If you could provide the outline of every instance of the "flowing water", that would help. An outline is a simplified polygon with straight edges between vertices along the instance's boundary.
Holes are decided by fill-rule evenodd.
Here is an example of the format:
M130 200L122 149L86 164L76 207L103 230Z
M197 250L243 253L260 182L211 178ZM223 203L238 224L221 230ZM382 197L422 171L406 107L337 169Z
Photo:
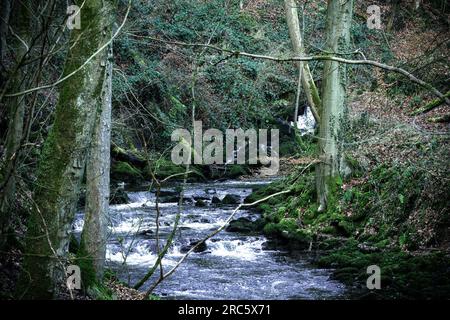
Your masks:
M281 250L266 250L265 242L268 240L262 235L254 235L250 236L223 231L206 242L206 251L191 254L170 277L163 281L153 292L167 299L336 299L343 298L346 292L344 285L329 279L330 271L311 267L307 254L294 253ZM118 273L121 280L134 285L155 262L157 255L155 234L156 226L155 194L146 191L128 192L132 203L124 205L111 205L110 210L110 224L107 248L107 264ZM232 212L235 206L213 205L210 201L213 195L221 199L228 194L237 195L242 200L250 194L255 186L270 182L266 179L260 180L215 182L202 184L198 183L188 183L183 196L189 199L203 199L207 206L198 208L192 201L184 204L179 227L174 244L163 260L163 267L165 272L171 269L183 255L183 247L194 241L204 238L207 234L221 226ZM162 242L171 232L177 212L177 203L161 203L160 231ZM252 210L239 210L235 218L245 217L255 221L260 215ZM76 234L81 231L83 223L81 212L77 217L74 227ZM142 289L147 289L160 273L156 271L154 276Z

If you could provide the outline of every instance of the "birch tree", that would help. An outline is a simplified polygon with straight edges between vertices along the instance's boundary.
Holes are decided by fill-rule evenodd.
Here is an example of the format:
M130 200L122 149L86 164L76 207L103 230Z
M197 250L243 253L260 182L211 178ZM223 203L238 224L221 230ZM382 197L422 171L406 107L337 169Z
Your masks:
M53 126L45 142L38 167L36 186L34 197L34 208L30 216L26 242L26 251L23 265L24 269L19 281L18 296L34 299L52 298L63 283L63 278L70 232L81 182L85 169L87 155L94 132L95 126L102 101L102 91L105 81L107 50L103 50L91 59L93 54L112 38L108 31L112 23L112 14L111 9L113 0L92 0L83 2L81 9L81 29L72 31L70 39L71 43L64 69L65 76L84 65L82 69L61 83Z
M340 144L341 130L341 125L344 118L345 110L346 86L347 82L346 65L335 61L327 60L324 64L322 91L322 105L319 132L319 158L320 162L316 168L316 177L317 191L319 206L319 211L325 210L333 192L336 187L336 182L339 177L340 166L344 165L342 161L342 145ZM328 0L325 37L325 50L336 55L340 52L348 52L350 44L350 31L353 9L353 0L341 1L343 0Z
M82 233L79 253L78 258L81 269L84 286L88 288L102 280L104 267L106 250L108 214L110 189L110 147L111 125L112 73L113 66L112 57L112 44L109 49L109 56L106 60L106 69L103 82L101 108L101 112L96 124L94 136L92 142L90 151L87 162L86 175L86 200L84 224ZM110 30L108 33L112 35Z

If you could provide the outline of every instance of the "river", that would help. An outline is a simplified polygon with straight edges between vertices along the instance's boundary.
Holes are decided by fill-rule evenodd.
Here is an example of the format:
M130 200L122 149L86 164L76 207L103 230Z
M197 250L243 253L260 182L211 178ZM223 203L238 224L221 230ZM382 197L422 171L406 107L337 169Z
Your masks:
M267 250L267 238L263 234L247 235L223 231L206 242L206 250L202 252L192 253L175 272L155 289L154 293L165 299L340 299L345 297L346 287L340 283L330 279L330 271L312 267L310 254L277 249ZM107 265L117 272L121 281L134 285L156 261L156 242L155 235L156 225L155 194L147 191L133 191L128 193L131 203L123 205L111 205L109 234L107 248ZM255 186L268 183L268 179L254 180L234 180L206 183L188 183L183 195L189 199L202 199L206 206L200 207L191 202L184 204L179 228L173 245L163 260L164 272L170 270L183 255L183 247L194 241L204 238L207 234L221 226L237 205L216 205L211 203L213 195L221 199L228 194L239 196L241 202L250 194ZM177 210L177 203L161 203L160 231L163 242L172 229ZM259 217L259 213L252 210L239 210L235 218L244 217L255 220ZM83 223L83 214L78 212L74 227L75 233L80 234ZM156 272L154 276L141 290L146 289L160 272ZM177 187L162 189L169 192Z

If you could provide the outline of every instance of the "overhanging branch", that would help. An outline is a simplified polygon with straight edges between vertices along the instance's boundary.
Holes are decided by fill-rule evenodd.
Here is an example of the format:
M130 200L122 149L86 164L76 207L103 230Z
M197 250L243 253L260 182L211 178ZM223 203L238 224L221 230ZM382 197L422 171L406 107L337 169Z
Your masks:
M148 36L144 36L128 33L131 36L139 38L144 38L155 41L181 46L198 47L202 47L221 52L225 52L237 57L241 56L255 59L259 59L277 62L285 62L316 61L335 61L340 63L356 65L368 65L400 74L406 77L411 81L427 89L441 99L445 101L446 104L450 105L450 99L430 84L418 78L406 70L402 68L385 64L377 61L364 59L360 60L348 59L332 55L322 55L304 56L300 57L296 56L290 57L277 57L266 55L255 54L244 52L228 49L224 49L210 44L190 43L175 41L164 40Z

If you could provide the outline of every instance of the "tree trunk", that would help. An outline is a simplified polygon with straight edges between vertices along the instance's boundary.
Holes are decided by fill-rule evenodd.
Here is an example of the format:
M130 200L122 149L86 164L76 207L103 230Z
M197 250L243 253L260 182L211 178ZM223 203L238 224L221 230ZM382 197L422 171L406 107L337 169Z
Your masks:
M295 0L285 0L285 5L286 17L293 49L296 56L304 56L304 47L298 19L298 14ZM319 122L319 111L321 103L318 91L310 71L308 63L300 62L298 64L301 74L302 85L312 112L317 122ZM293 120L297 122L297 119Z
M10 226L12 207L16 199L15 195L16 185L16 169L20 146L23 134L23 130L25 110L25 96L10 98L8 104L10 105L8 130L5 143L6 149L1 171L2 180L0 186L0 249L5 245ZM14 4L13 12L16 18L12 28L17 35L24 43L16 39L12 42L12 46L19 64L21 63L28 51L26 46L30 45L29 41L31 37L30 30L30 19L29 10L23 2L18 2ZM15 90L19 91L25 88L27 76L27 67L18 65L11 86ZM3 5L7 5L7 0ZM4 39L2 38L2 48Z
M84 227L82 233L78 260L80 265L84 286L88 288L102 280L103 274L106 250L108 213L109 208L110 180L110 147L111 125L112 73L113 64L112 57L112 44L109 51L110 53L106 61L106 70L102 93L102 98L101 113L96 124L95 132L89 155L87 162L86 173L86 196L85 219Z
M336 183L339 178L339 170L341 163L341 149L342 147L340 143L342 135L341 124L344 119L345 112L346 78L346 65L333 61L326 61L324 64L324 72L322 92L322 103L319 139L319 160L321 161L316 168L316 177L319 211L324 211L331 199L336 187ZM328 0L326 27L326 31L325 50L336 53L349 51L350 43L350 30L352 18L353 6L353 0L346 1L341 4L342 0Z
M394 22L397 15L398 11L400 7L400 0L392 0L390 1L391 5L391 13L388 20L386 30L386 32L390 33L391 32L394 25Z
M52 298L57 290L62 288L63 279L70 233L81 182L84 172L87 154L98 116L106 70L105 62L106 49L94 58L80 71L62 83L52 129L45 142L39 164L34 198L35 204L29 220L24 263L24 271L21 276L18 288L18 296L33 299ZM110 7L113 0L92 0L84 2L81 10L82 22L80 30L74 29L71 35L72 45L66 60L64 76L79 68L96 50L110 39L109 29L112 23Z
M0 6L0 60L3 62L5 58L5 54L7 45L6 39L8 32L9 19L10 15L11 7L11 0L2 0ZM26 25L28 23L25 21L22 22Z

